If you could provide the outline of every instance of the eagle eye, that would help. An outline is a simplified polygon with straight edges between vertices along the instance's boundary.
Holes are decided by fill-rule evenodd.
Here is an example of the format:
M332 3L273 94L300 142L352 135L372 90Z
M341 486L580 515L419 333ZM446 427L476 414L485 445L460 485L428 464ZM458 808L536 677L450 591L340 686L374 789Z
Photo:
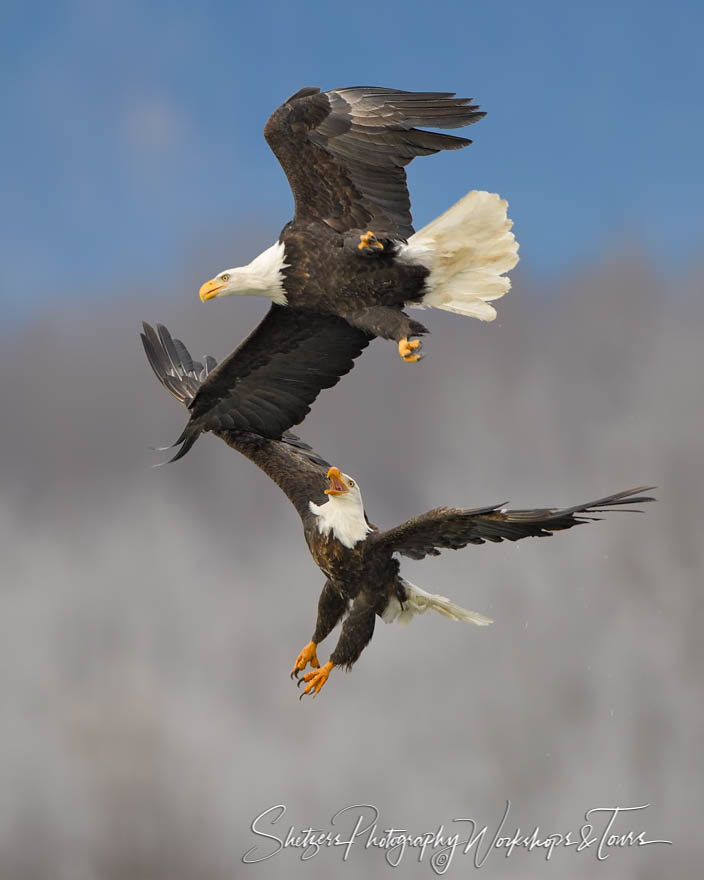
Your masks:
M350 479L348 484L350 488L354 488L355 486L355 482L351 479Z
M225 282L229 281L230 277L231 276L227 273L225 273L220 276L222 281L226 281Z

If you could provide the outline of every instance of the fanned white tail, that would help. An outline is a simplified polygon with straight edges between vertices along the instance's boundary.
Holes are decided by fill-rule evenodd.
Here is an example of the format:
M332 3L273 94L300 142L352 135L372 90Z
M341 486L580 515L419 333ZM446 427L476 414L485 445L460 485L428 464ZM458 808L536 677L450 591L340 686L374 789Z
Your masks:
M422 308L431 306L488 321L494 320L497 311L488 303L503 296L510 288L510 279L503 275L517 265L519 245L511 231L512 222L507 216L508 203L496 194L482 191L471 191L445 212L411 237L406 245L401 245L397 259L424 265L431 271L426 281L427 291L421 301L407 305Z
M396 621L403 625L408 624L415 615L424 613L429 610L435 611L454 620L471 623L482 626L494 623L491 619L480 614L457 605L441 595L431 594L403 579L403 583L407 593L407 598L402 607L398 599L394 596L389 602L382 616L383 622L390 623Z

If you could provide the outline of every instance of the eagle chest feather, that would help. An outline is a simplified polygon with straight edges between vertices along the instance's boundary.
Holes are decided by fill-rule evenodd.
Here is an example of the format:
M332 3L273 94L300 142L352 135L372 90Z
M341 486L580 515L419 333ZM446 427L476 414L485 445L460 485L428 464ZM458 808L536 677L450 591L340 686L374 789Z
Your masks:
M293 223L284 229L280 239L285 245L284 289L290 306L342 314L345 310L369 306L392 306L403 307L404 303L421 298L425 290L425 280L429 273L424 266L397 262L393 253L371 258L362 257L344 236L336 233L320 224L304 224Z
M352 599L357 593L364 578L365 566L364 554L360 545L352 549L346 547L330 533L322 534L315 526L308 537L309 548L317 564L330 580L339 585L344 584L344 592Z
M321 570L346 598L353 599L362 591L374 594L382 609L392 594L398 595L398 577L400 566L396 559L385 554L381 557L368 553L369 545L365 542L361 542L352 549L346 547L331 534L321 534L315 527L307 536L310 552Z

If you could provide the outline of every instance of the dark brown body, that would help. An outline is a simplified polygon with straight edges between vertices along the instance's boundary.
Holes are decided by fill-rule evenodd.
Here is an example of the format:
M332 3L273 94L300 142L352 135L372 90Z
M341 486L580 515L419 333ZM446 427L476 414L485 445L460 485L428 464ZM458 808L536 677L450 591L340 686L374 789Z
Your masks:
M285 288L290 306L339 316L368 334L398 341L428 331L402 313L404 304L421 298L428 271L424 266L411 266L395 261L396 243L406 241L414 233L405 167L416 157L468 146L470 139L423 129L429 128L456 129L475 123L485 115L467 98L458 98L451 92L408 92L388 88L363 86L321 92L317 87L305 87L294 94L268 118L263 134L286 174L295 202L294 218L283 230L279 239L286 247ZM384 246L383 250L359 249L360 237L370 231Z
M322 535L318 530L316 521L305 523L304 530L310 552L319 568L329 577L319 599L317 622L311 641L318 645L329 634L348 610L337 645L329 659L335 665L352 666L373 636L376 615L381 616L393 595L403 602L407 596L399 575L400 563L387 552L375 552L374 541L361 541L352 548L347 548L330 534Z
M369 256L362 255L358 248L361 234L368 230L355 230L347 234L340 234L323 224L297 221L286 224L279 239L285 246L284 287L289 307L341 316L353 326L370 334L397 341L408 336L426 333L426 328L403 313L404 304L422 299L425 292L425 282L430 270L421 265L412 265L395 260L396 244L387 240L383 251L375 251Z

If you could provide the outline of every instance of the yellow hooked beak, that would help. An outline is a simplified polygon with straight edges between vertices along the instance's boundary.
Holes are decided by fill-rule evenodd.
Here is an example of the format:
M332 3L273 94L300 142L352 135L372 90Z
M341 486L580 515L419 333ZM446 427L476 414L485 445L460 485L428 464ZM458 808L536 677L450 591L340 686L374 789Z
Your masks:
M326 495L341 495L349 492L349 488L344 484L340 470L336 467L331 467L327 473L327 477L330 482L330 487L324 491Z
M226 283L217 278L213 278L202 285L199 292L200 299L204 302L217 296L220 290L226 286Z

